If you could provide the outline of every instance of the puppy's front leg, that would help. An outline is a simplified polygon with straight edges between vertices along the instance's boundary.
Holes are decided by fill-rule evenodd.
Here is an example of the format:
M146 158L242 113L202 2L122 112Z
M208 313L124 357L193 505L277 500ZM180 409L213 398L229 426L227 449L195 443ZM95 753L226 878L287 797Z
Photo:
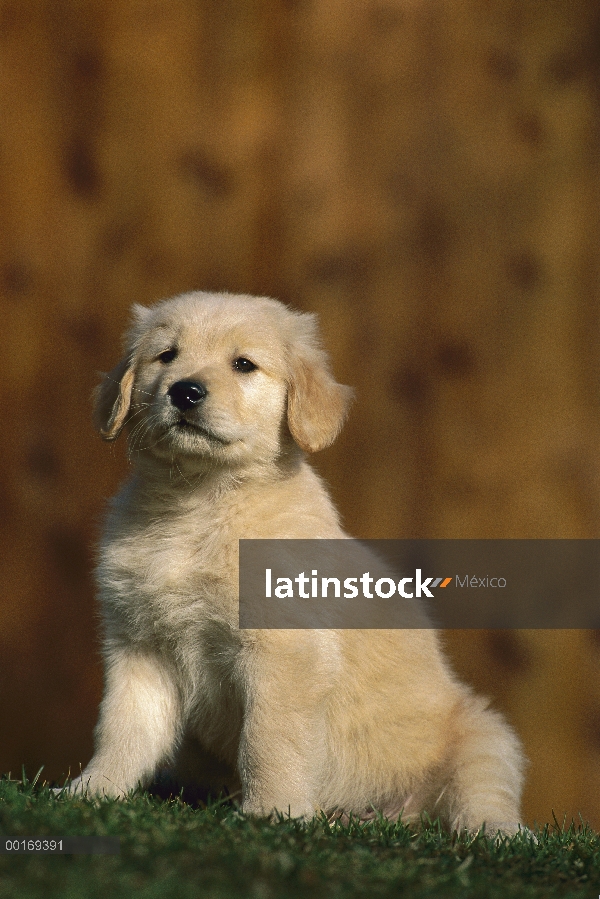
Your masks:
M263 653L251 668L238 759L239 771L242 784L243 811L250 814L267 815L278 812L295 817L311 818L319 808L319 796L326 760L326 744L323 694L327 687L327 676L312 652L305 659L302 652L295 654L283 651L290 648L279 645L279 651Z
M108 796L121 796L140 784L145 785L150 781L157 767L172 755L179 734L180 722L180 700L174 678L160 657L155 654L122 648L110 652L105 675L105 692L100 709L100 715L95 734L95 750L93 758L80 777L73 781L70 787L70 791L81 790Z
M313 817L318 809L315 776L318 772L318 765L314 765L315 743L319 743L319 734L309 722L300 721L298 715L291 715L292 721L285 721L285 716L280 716L277 727L273 721L266 725L263 714L255 713L244 728L239 755L239 767L242 784L243 811L251 815L267 816L275 812L306 819ZM290 725L294 728L293 734L287 731Z

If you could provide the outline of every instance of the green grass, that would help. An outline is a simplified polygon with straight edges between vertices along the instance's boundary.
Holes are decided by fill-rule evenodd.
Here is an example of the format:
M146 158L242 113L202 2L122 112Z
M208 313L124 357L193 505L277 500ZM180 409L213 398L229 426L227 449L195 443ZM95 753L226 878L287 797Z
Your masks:
M195 809L178 799L163 801L141 792L124 801L99 801L54 796L45 785L4 779L0 780L0 834L9 836L117 835L122 839L119 856L52 856L0 855L0 899L7 897L118 899L133 896L148 899L188 899L192 897L268 899L286 897L341 897L442 897L446 899L509 899L513 897L598 897L600 893L600 836L586 827L544 828L537 843L524 833L495 843L484 835L470 837L444 834L435 823L417 829L382 820L344 825L319 819L307 824L285 818L275 823L247 818L228 802Z

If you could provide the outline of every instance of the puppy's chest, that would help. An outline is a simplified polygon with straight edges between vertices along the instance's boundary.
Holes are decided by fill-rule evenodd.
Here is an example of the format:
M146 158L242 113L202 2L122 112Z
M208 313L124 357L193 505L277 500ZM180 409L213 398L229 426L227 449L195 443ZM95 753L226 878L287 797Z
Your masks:
M165 516L162 520L146 522L138 520L125 522L104 542L98 571L102 602L109 621L113 621L134 641L156 640L172 645L196 639L208 623L216 619L234 625L237 611L237 542L224 540L224 534L191 516Z

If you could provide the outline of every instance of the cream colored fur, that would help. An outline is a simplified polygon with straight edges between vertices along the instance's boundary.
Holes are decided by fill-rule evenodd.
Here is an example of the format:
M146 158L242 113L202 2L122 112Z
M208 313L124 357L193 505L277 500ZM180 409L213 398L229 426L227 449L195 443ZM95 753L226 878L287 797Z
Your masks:
M317 810L368 817L374 814L441 817L450 828L517 829L523 763L519 742L503 720L456 679L445 660L434 630L240 630L238 626L238 539L243 538L337 538L346 536L324 485L304 457L332 442L343 423L351 392L334 381L319 342L314 316L293 312L274 300L192 292L147 309L137 306L123 362L106 377L97 394L96 422L104 438L112 441L126 427L133 475L113 501L102 542L98 578L104 625L105 686L92 761L70 788L117 796L151 780L158 767L170 763L200 778L203 756L228 774L229 788L240 788L244 812L266 816L274 810L310 818ZM209 391L203 401L182 415L170 401L166 390L179 380L199 382ZM257 369L246 373L233 368L237 358L249 359ZM158 358L169 349L178 351L171 361Z

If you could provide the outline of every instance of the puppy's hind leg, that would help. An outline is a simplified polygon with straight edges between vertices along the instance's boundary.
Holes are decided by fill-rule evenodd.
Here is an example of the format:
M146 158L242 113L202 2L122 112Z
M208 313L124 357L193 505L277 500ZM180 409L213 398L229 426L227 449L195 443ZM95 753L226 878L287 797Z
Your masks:
M93 758L80 777L73 781L69 788L71 792L80 791L109 796L122 796L139 784L146 785L151 779L157 767L172 756L179 734L181 717L179 695L173 675L158 656L125 648L111 651L107 664L105 678L105 692L95 733L95 750Z
M520 799L523 780L524 759L518 739L499 714L486 708L486 701L468 696L457 714L455 738L446 785L436 810L443 814L453 830L477 831L485 824L486 833L492 835L498 832L513 834L518 831L520 819Z

